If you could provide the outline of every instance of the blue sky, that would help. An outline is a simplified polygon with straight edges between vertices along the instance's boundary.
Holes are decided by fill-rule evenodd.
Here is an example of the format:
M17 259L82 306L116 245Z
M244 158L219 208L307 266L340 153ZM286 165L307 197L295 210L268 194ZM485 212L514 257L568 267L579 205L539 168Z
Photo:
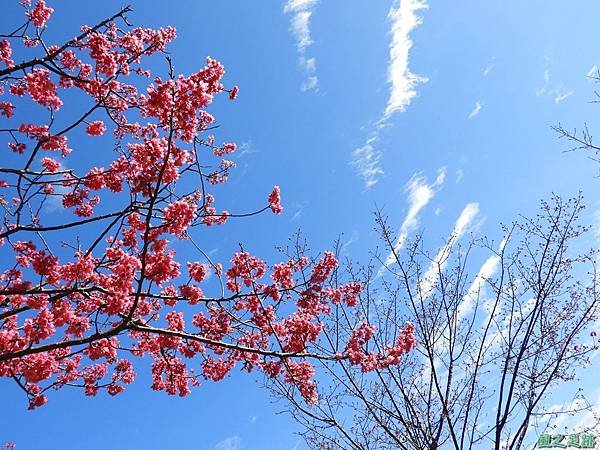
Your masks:
M241 213L261 206L273 185L280 184L285 211L282 216L264 215L203 232L200 241L218 259L227 260L240 241L252 252L275 262L274 245L281 244L297 229L302 229L315 252L328 248L341 232L349 255L364 260L377 243L372 214L376 205L384 208L392 223L409 236L421 229L433 250L448 237L462 212L466 223L462 230L484 233L499 241L499 223L536 211L539 200L555 192L568 197L583 189L592 219L599 208L597 169L583 154L564 154L565 145L549 128L559 122L568 127L579 127L587 120L592 128L597 106L592 104L595 86L585 75L600 62L595 34L600 7L599 2L489 1L419 2L415 0L389 1L274 1L244 0L215 2L131 0L134 11L129 16L133 24L154 27L172 25L178 29L178 39L169 46L177 71L188 73L201 67L207 54L221 61L227 69L226 84L241 86L237 102L216 101L211 110L219 121L218 139L238 142L237 168L219 194L224 208ZM14 440L20 449L294 449L305 448L295 433L296 427L253 378L237 372L221 383L208 383L183 400L150 391L148 374L141 369L136 383L119 397L85 398L80 391L66 390L51 396L49 404L33 412L26 411L26 398L9 382L1 381L0 441ZM75 34L82 23L93 24L124 6L120 1L82 2L47 0L56 11L49 23L48 39L58 42ZM14 2L5 2L0 23L4 30L20 22L22 11Z

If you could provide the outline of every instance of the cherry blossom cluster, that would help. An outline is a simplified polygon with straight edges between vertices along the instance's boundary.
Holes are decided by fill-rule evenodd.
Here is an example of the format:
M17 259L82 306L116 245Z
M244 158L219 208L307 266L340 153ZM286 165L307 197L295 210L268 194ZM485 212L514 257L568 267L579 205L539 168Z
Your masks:
M413 324L409 322L401 329L394 345L387 345L385 353L372 352L365 352L365 347L375 333L375 328L364 322L361 326L352 330L352 335L349 339L344 353L337 356L341 359L344 355L348 357L349 362L354 365L360 365L363 372L369 372L375 370L379 370L390 366L399 364L402 356L406 353L414 349L417 345L417 341L414 334L416 329Z
M397 341L378 354L367 351L373 328L364 322L337 351L325 352L319 344L325 322L336 308L356 308L363 288L359 282L340 283L332 281L339 262L331 251L314 260L303 254L272 265L241 248L226 265L214 261L195 244L204 227L223 225L232 217L249 216L269 209L277 215L283 212L279 185L274 187L262 208L236 214L216 207L217 202L209 187L226 181L236 162L222 158L237 151L234 143L215 144L215 137L208 134L216 119L206 110L220 93L235 100L240 89L227 89L222 82L225 72L221 63L209 57L203 68L189 75L177 75L168 56L164 75L153 77L146 63L155 53L161 55L177 33L170 27L158 30L122 27L128 7L94 27L83 26L77 36L60 46L44 42L41 31L51 22L52 9L41 0L23 2L25 24L0 42L0 109L7 167L0 168L0 207L4 218L0 227L0 251L4 266L0 268L0 377L12 378L28 395L30 409L46 404L48 391L74 385L91 397L103 390L115 396L136 379L134 360L145 357L152 359L152 389L183 397L204 380L220 381L237 367L249 372L256 370L296 387L309 404L318 401L313 360L342 358L366 371L400 363L401 356L415 347L414 328L407 324ZM174 244L183 240L198 249L198 261L181 261Z

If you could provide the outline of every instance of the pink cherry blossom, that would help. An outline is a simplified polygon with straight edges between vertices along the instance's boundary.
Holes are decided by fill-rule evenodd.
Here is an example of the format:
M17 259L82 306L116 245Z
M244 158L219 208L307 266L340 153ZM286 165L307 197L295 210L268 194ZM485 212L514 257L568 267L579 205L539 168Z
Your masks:
M280 190L279 186L275 186L272 191L268 198L270 208L275 214L279 214L283 212L283 208L281 204L280 191Z
M377 353L370 344L375 330L371 323L359 321L346 336L340 336L339 349L327 350L321 344L325 325L341 308L348 317L363 317L359 307L363 286L355 280L338 281L339 263L332 251L315 260L303 253L272 264L240 246L228 263L211 260L211 234L202 230L268 210L280 215L283 209L278 185L254 210L232 211L234 203L213 186L225 183L235 167L235 143L219 144L208 130L217 120L208 110L218 94L235 100L239 87L226 88L225 68L217 60L207 57L205 65L183 75L159 68L146 57L165 51L177 32L171 27L156 29L129 26L121 12L96 28L84 26L78 39L47 43L44 28L53 10L40 0L26 15L36 28L34 37L22 36L0 41L0 60L6 67L8 89L0 85L0 113L16 124L3 130L12 165L0 181L0 205L9 211L0 229L0 241L4 266L0 268L0 377L16 381L26 393L31 410L44 405L60 386L80 386L84 395L118 395L136 379L136 360L149 359L151 389L183 397L205 380L222 381L236 368L261 372L297 389L309 404L319 400L313 359L341 360L368 371L400 364L403 356L417 345L414 326L407 324L392 342L384 343ZM94 146L94 136L113 141ZM11 58L25 63L18 69ZM107 124L114 132L106 136Z
M44 27L50 16L54 12L54 8L47 7L44 0L37 0L35 6L32 11L27 12L27 15L34 25L39 28Z
M7 67L11 67L14 66L14 61L11 59L12 51L9 41L5 40L1 40L3 41L0 41L0 62L3 62Z
M103 135L106 130L106 127L103 121L99 120L98 120L89 124L86 128L86 132L91 136L99 136Z
M31 95L32 99L41 105L50 109L52 108L58 110L63 103L61 99L57 96L56 89L56 84L50 80L50 71L45 69L35 68L33 71L25 76L24 81L27 92Z
M57 161L51 158L45 157L41 160L42 165L46 171L53 173L57 172L60 168L61 164Z

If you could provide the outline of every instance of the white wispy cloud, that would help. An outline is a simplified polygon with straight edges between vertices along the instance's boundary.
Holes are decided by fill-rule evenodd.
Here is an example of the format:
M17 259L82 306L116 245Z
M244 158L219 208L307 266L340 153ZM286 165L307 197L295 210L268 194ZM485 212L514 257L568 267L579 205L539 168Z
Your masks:
M557 94L554 98L555 103L559 103L571 96L574 92L573 90L566 92Z
M316 90L318 87L318 79L316 75L316 58L306 56L306 50L313 42L310 31L310 20L314 9L320 0L289 0L284 6L284 13L291 14L290 29L296 41L296 45L299 56L298 61L299 65L304 72L306 77L301 86L301 91Z
M411 32L422 23L422 18L418 15L419 11L429 7L424 0L396 0L388 13L388 19L391 24L390 30L391 40L389 48L389 62L387 74L387 78L390 88L387 104L380 118L375 124L364 145L352 151L352 164L356 167L359 174L364 180L366 190L378 182L379 176L385 174L380 164L382 156L381 151L375 148L379 141L379 136L392 115L396 112L404 112L417 94L416 89L417 85L428 81L427 78L414 74L409 67L409 54L413 43L410 37Z
M395 254L398 254L403 247L408 237L419 225L419 213L429 202L435 195L445 180L446 174L446 168L442 166L438 171L436 179L433 183L428 184L426 178L416 174L411 178L405 187L405 191L408 195L407 199L409 206L408 211L398 233L394 248L387 257L383 266L379 269L378 276L382 275L386 268L395 262Z
M459 169L454 173L456 173L456 177L455 181L456 183L460 183L460 182L463 178L464 177L464 173L463 169Z
M295 203L291 206L296 209L296 211L291 218L290 221L295 221L302 217L303 212L304 210L309 204L309 203L305 201L300 203Z
M417 94L416 86L429 80L413 73L409 70L409 51L413 44L409 34L422 22L422 18L417 15L418 11L429 7L424 0L401 0L391 7L388 17L392 22L391 31L392 39L389 52L390 60L388 71L388 81L390 85L390 94L384 114L383 120L387 120L395 111L404 111Z
M500 261L500 256L502 253L506 244L506 240L504 238L500 243L497 253L489 257L482 265L476 277L472 283L458 308L458 319L462 319L474 309L477 300L481 294L486 282L497 272Z
M544 81L544 85L543 87L536 90L536 95L539 96L544 95L545 93L550 80L550 73L549 69L545 69L544 72L543 77Z
M242 442L240 436L230 436L217 443L213 448L215 450L240 450Z
M511 324L518 320L522 320L524 316L534 308L536 300L533 296L519 306L515 306L511 313L503 316L502 320L498 320L495 316L493 320L495 331L489 334L483 344L483 346L487 352L495 348L504 340L508 339L508 335L511 329ZM496 300L495 298L487 298L483 306L487 316L483 319L482 323L488 323L494 311L493 307ZM523 281L517 278L514 282L515 286L514 290L516 291Z
M439 271L443 270L448 261L453 246L469 228L475 218L479 212L479 203L468 203L463 209L457 220L454 228L446 243L438 252L419 285L419 289L423 297L427 296L433 287Z
M477 116L480 112L485 103L480 101L476 101L474 108L471 111L468 116L468 119L472 119Z
M348 250L350 246L359 240L359 234L358 230L354 229L351 233L349 238L343 242L342 246L341 247L341 253L342 255L346 255L348 254Z
M258 152L254 147L252 141L245 141L238 145L237 152L237 158L240 159L250 154L258 153Z
M379 140L379 128L377 128L375 132L370 135L364 145L353 150L351 163L356 169L359 174L363 179L365 184L365 188L368 189L375 185L378 181L380 175L384 174L381 164L382 153L375 147Z
M550 73L549 69L545 69L543 77L544 81L544 85L540 88L535 91L536 96L548 96L553 98L555 103L557 104L563 101L572 95L575 91L566 89L562 82L555 83L551 83Z
M490 63L484 68L483 72L483 76L488 76L493 70L495 66L495 64L494 63Z
M301 217L302 210L301 208L297 210L290 220L290 221L294 221Z

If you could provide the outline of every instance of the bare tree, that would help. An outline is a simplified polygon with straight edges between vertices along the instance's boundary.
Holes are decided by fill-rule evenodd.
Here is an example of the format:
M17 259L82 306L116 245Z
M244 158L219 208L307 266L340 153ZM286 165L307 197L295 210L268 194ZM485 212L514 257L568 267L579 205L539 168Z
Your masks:
M593 162L600 162L600 147L595 142L587 123L584 123L581 129L574 128L570 129L566 128L560 123L551 127L557 134L559 138L564 139L570 143L570 147L565 150L567 152L584 151ZM588 73L588 78L595 83L600 83L600 70L596 68L595 72ZM600 92L596 91L594 93L594 99L590 102L595 103L600 103Z
M376 213L378 229L393 263L371 264L360 269L349 264L347 274L364 285L360 303L363 314L376 329L372 343L379 351L395 337L407 319L413 321L420 344L399 365L366 373L342 360L321 362L329 382L319 379L320 401L310 408L300 400L294 388L280 383L274 386L274 391L290 405L289 410L303 427L303 436L312 448L385 449L529 449L539 433L549 431L549 418L586 411L594 424L598 421L582 391L572 384L572 400L560 408L549 406L557 389L563 394L598 348L594 332L588 333L591 324L597 317L599 303L598 278L594 251L581 252L581 243L588 229L577 222L583 207L581 196L568 201L555 196L550 203L543 202L539 214L532 218L522 218L503 229L503 240L496 244L490 240L472 238L470 244L460 247L452 237L435 257L428 255L420 236L399 252L396 239L381 212ZM333 351L339 351L337 337L356 328L355 317L339 306L333 320L327 323L324 336ZM476 276L469 272L482 253L488 254Z

